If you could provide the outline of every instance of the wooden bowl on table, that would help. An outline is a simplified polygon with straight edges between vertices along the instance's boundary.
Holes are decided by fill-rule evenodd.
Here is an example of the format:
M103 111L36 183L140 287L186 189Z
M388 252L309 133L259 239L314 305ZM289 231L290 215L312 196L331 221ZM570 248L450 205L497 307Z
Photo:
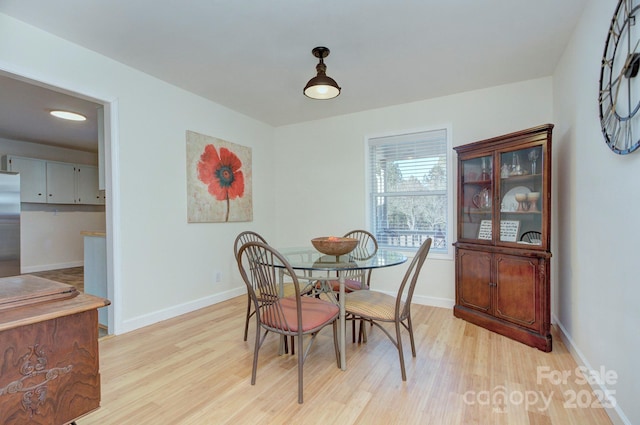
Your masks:
M311 242L316 250L326 255L339 256L347 254L354 250L358 244L358 240L354 238L349 238L330 236L328 237L320 237L312 239Z

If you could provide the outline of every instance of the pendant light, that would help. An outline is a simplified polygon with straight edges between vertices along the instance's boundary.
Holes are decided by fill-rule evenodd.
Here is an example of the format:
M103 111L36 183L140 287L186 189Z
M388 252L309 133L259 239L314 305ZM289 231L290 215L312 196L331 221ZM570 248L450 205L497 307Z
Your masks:
M340 93L341 89L336 82L336 81L326 75L326 66L323 59L329 55L330 51L327 47L317 47L312 50L312 54L320 60L316 67L317 75L308 81L304 89L304 94L308 97L314 99L331 99L337 97Z

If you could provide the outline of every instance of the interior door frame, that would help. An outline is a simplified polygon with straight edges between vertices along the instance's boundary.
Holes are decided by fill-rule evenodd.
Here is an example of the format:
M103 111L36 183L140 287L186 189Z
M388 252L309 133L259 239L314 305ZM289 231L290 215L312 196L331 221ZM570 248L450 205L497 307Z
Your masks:
M104 111L104 161L99 159L100 164L104 163L106 203L105 207L107 288L107 298L112 302L108 307L108 334L118 335L122 331L122 308L120 284L121 280L121 268L120 256L115 254L120 251L120 208L118 146L118 101L117 97L99 93L87 93L85 88L74 87L73 82L67 80L63 83L41 74L32 74L20 69L15 69L12 65L0 62L0 71L10 77L32 84L103 105Z

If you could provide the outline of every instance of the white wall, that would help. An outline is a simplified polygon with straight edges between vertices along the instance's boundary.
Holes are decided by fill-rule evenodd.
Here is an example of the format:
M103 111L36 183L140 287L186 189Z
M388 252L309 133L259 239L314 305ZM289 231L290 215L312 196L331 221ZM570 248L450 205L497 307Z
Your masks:
M20 75L112 104L116 124L112 142L108 148L107 215L107 241L113 248L113 257L108 258L114 271L110 275L118 292L114 294L115 332L119 333L186 312L242 292L245 288L238 278L232 258L232 244L237 233L245 228L264 232L273 222L273 131L271 127L213 103L9 17L0 13L0 70ZM186 130L191 130L253 148L253 187L254 221L250 223L215 224L188 224L186 206ZM215 283L215 273L222 272L222 282Z
M80 232L84 230L105 230L105 217L104 206L87 206L36 204L22 204L21 225L21 273L28 273L37 271L79 266L83 265L84 256L83 245L83 238ZM9 155L15 155L33 158L93 165L97 164L97 153L92 153L47 146L21 141L0 138L0 156Z
M80 266L84 265L84 248L82 231L91 230L100 231L105 229L105 213L94 211L76 211L65 206L59 206L51 211L24 211L24 203L21 218L21 270L23 274L38 271Z
M618 404L621 423L640 424L640 405L637 400L640 393L640 370L637 365L640 354L640 309L638 305L640 294L636 269L638 260L638 211L640 207L640 152L624 156L613 154L606 145L600 129L597 100L598 96L601 59L608 30L617 1L591 0L583 13L581 20L554 76L554 118L557 123L556 132L559 142L554 148L555 210L558 216L554 223L555 235L556 276L553 297L556 301L554 313L573 347L574 353L589 369L615 372L619 376L605 387L613 392Z
M538 79L407 104L283 127L276 128L276 155L279 166L276 172L275 195L277 199L274 232L276 246L308 245L311 238L324 235L339 235L356 228L366 228L365 141L366 136L433 128L443 125L452 125L453 147L550 122L552 117L552 78ZM414 297L417 302L452 307L455 296L454 260L428 260ZM404 266L385 269L372 274L372 285L382 290L395 290L405 270ZM451 176L455 179L455 169Z

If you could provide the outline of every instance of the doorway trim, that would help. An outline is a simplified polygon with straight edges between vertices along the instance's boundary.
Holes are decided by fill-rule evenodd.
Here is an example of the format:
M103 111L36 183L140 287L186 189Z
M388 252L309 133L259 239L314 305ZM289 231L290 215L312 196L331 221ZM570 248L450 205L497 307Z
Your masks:
M61 83L41 74L28 72L13 65L0 61L0 71L20 80L32 84L103 105L104 109L104 154L106 205L105 209L106 239L107 297L112 302L108 307L108 324L109 334L116 335L122 332L121 266L120 245L120 212L119 173L118 102L118 98L102 94L87 93L85 88L73 87L73 82L66 81Z

